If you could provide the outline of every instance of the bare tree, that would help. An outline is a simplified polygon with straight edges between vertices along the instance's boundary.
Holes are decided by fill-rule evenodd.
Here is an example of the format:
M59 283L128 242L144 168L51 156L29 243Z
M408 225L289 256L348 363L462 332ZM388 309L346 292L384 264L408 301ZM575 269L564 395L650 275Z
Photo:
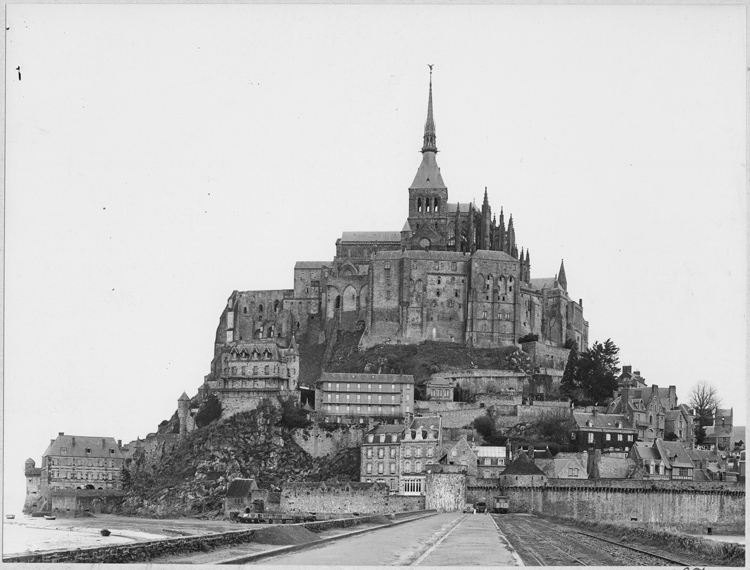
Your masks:
M715 410L721 403L717 388L707 381L704 380L699 382L691 388L689 399L690 406L694 409L698 424L695 435L697 443L702 443L705 436L705 427L713 425L713 421Z

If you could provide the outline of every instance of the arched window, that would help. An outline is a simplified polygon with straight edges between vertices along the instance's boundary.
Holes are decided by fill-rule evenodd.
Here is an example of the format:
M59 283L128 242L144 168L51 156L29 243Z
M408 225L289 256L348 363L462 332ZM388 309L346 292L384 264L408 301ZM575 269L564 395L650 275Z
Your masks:
M263 313L263 306L264 305L260 304L258 306L258 311L259 313Z
M426 205L426 213L430 213L431 211L431 203L430 205L431 200L429 197L425 199Z
M338 309L340 308L341 302L341 297L339 296L337 296L335 300L335 308Z
M440 203L440 199L436 197L434 200L434 213L439 213Z
M243 314L247 314L247 307L243 307Z
M417 212L420 213L422 212L422 200L421 198L417 198Z
M274 312L278 312L279 308L279 301L277 300L275 300L274 305Z

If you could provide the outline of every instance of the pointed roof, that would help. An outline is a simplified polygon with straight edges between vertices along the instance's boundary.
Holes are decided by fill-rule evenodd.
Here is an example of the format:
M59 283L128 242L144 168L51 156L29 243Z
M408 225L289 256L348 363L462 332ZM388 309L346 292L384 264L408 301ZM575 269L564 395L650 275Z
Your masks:
M487 187L485 187L484 193L483 204L487 205L488 203L488 198Z
M561 264L557 279L559 283L563 289L567 290L567 282L564 265L564 260L561 260Z
M184 400L190 401L190 399L187 395L186 392L183 392L181 396L178 400L179 401L186 401Z
M432 65L430 65L430 75L429 88L428 107L427 118L424 129L422 153L432 152L437 154L435 126L433 115L432 86Z
M409 223L407 219L401 231L404 232L410 232L412 231Z

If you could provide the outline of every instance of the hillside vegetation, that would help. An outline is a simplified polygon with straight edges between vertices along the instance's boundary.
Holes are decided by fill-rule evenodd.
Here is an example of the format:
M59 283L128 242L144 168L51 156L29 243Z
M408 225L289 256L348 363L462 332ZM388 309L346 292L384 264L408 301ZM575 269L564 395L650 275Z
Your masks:
M341 332L325 370L333 372L358 372L411 374L418 385L429 379L431 374L444 371L450 368L481 369L516 369L517 365L509 358L521 350L514 346L489 349L467 347L457 343L426 341L418 345L379 345L372 347L361 353L357 352L356 348L361 333Z
M189 433L173 452L167 454L154 468L144 467L142 462L126 475L126 496L123 506L123 513L141 516L170 517L191 515L221 510L228 484L235 478L254 478L261 489L277 490L284 482L301 481L322 481L337 478L359 480L359 449L345 450L333 457L313 458L294 442L292 430L281 426L281 411L269 402L264 400L257 410L238 414Z

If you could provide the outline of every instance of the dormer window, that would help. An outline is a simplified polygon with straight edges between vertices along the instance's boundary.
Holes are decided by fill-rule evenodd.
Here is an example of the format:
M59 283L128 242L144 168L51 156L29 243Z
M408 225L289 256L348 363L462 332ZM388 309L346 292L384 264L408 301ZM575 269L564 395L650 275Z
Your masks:
M593 421L591 420L587 420L586 422L586 426L589 427L593 427Z

